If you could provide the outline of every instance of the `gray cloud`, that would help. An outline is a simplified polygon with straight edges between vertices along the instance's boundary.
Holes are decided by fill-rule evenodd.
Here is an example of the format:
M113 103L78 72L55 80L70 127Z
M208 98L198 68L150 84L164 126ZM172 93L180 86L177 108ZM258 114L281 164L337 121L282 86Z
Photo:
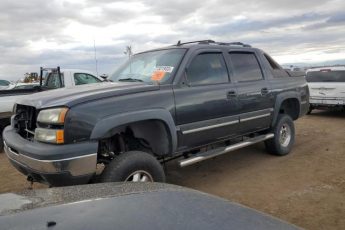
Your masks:
M341 50L345 50L345 14L341 11L345 6L345 2L340 0L316 0L312 2L304 0L283 0L279 1L271 0L264 1L250 0L237 1L219 0L202 1L196 0L185 1L179 0L156 1L152 0L129 0L125 1L101 0L85 0L78 3L66 1L29 0L25 1L1 0L0 5L2 10L0 17L0 78L19 78L26 72L35 71L41 65L94 69L94 50L92 45L87 46L72 35L64 32L69 25L83 25L84 33L88 28L103 29L108 37L107 44L97 43L97 53L100 72L108 73L125 58L123 53L125 45L132 44L135 52L157 47L174 44L179 40L185 41L190 40L211 39L223 41L241 41L249 43L264 49L274 55L302 54L306 52L319 51L328 54L336 54ZM57 47L46 49L33 49L30 44L41 40L54 43ZM127 24L134 29L122 30L112 30L118 26ZM150 31L137 29L150 25ZM94 35L90 31L90 42Z
M342 28L340 27L345 25L345 16L344 12L336 12L335 14L331 15L329 15L326 19L321 22L318 22L304 27L304 29L309 30L315 30L324 28L337 27Z
M325 18L325 16L319 14L313 13L304 14L295 16L286 17L282 17L269 20L262 20L258 21L250 20L244 20L244 19L233 22L228 23L211 27L208 32L215 35L234 33L241 33L251 31L256 31L265 30L273 28L279 28L290 25L299 24L302 22L305 23L310 21L314 21L319 20Z

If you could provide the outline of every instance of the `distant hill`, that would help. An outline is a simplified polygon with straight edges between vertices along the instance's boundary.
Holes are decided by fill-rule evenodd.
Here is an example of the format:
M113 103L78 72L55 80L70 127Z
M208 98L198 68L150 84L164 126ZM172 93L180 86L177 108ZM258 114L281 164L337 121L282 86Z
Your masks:
M281 64L284 68L287 67L293 66L294 67L313 67L320 66L341 65L345 65L345 59L342 59L338 60L334 60L321 62L309 63L302 63L304 62L296 63L281 63Z

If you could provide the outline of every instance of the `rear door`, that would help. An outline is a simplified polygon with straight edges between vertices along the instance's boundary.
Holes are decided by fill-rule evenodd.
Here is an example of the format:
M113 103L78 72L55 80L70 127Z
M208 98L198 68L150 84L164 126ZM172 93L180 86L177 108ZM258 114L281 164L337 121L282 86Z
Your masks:
M270 86L265 79L260 63L255 51L237 51L235 50L228 53L228 57L231 67L232 77L236 85L240 109L239 107L240 119L240 132L243 134L268 128L270 126L273 109L273 100Z
M184 77L182 82L174 87L176 110L176 117L177 123L180 129L179 136L179 145L180 149L188 148L203 145L227 137L235 135L238 129L239 118L238 113L238 104L236 96L236 87L230 82L227 67L222 50L197 50L191 57L187 65Z

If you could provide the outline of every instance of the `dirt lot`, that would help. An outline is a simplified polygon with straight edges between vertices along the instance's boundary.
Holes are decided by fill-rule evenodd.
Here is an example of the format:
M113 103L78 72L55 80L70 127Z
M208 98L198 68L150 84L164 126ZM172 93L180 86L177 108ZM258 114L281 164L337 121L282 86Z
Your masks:
M266 154L262 143L196 165L181 169L177 169L174 164L168 165L168 182L196 189L222 197L262 211L308 229L345 229L345 112L325 112L318 111L297 121L296 126L296 142L293 152L285 157L277 157ZM0 193L25 189L28 185L24 177L18 173L9 165L4 154L0 154ZM35 188L45 187L36 183Z

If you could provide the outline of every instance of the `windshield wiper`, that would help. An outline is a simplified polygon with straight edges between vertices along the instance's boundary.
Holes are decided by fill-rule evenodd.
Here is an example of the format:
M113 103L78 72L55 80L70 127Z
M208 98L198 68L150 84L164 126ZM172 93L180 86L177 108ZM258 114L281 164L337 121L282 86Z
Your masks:
M118 81L122 81L137 82L145 82L143 80L134 78L124 78L122 79L118 79Z

